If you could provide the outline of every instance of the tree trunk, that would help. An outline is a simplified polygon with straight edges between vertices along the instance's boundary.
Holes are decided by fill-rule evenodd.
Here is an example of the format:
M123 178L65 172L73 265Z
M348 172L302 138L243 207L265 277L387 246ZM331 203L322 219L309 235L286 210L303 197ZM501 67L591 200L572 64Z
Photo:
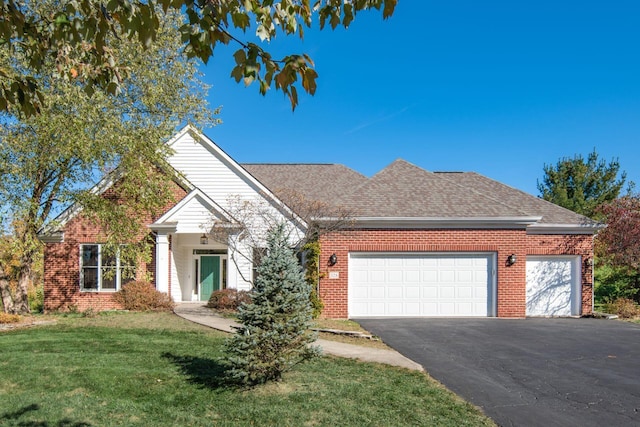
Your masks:
M4 272L4 266L0 264L0 296L2 301L3 309L5 313L14 314L16 313L15 307L11 291L9 282L8 277Z
M30 309L28 297L28 293L29 285L31 282L31 270L30 265L24 263L20 268L18 276L18 285L16 294L15 299L15 309L16 313L21 314L26 314L30 313Z

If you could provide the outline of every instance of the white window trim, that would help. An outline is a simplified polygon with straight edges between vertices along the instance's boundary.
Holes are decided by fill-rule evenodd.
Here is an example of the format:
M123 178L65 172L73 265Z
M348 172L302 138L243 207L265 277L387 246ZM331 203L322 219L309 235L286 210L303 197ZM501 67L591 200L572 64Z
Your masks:
M120 252L116 253L116 263L115 268L116 272L115 283L115 289L102 289L102 273L103 269L102 260L102 251L103 245L98 243L84 243L79 245L79 262L80 266L79 283L80 291L92 293L103 292L113 293L119 291L121 288L121 275ZM98 260L96 268L97 270L97 277L98 289L88 289L83 287L84 281L84 270L85 268L83 264L83 246L98 246Z

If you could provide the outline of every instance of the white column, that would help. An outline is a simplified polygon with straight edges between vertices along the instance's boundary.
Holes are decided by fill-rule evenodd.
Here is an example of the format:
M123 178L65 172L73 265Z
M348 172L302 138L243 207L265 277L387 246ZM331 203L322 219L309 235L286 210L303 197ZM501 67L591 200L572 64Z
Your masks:
M162 231L158 231L156 237L156 270L155 268L156 289L161 292L168 293L169 289L169 243L168 234Z

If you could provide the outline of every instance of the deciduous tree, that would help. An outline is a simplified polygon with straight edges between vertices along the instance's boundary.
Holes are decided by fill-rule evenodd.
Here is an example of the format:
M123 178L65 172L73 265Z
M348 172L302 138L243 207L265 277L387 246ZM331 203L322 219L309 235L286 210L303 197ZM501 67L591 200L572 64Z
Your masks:
M189 121L204 125L213 123L214 119L205 102L206 88L199 79L197 63L180 54L182 18L180 13L156 11L153 16L160 16L154 38L145 51L140 53L137 44L124 37L106 36L110 50L128 70L129 77L119 85L120 91L112 96L98 91L90 97L76 79L57 73L55 61L44 55L38 76L41 105L41 114L29 116L4 114L0 129L0 209L4 226L18 220L22 227L13 231L21 255L18 290L13 299L4 302L4 311L25 312L29 310L26 294L31 265L41 247L36 235L45 222L70 203L79 203L85 214L91 216L104 227L108 242L122 242L139 235L144 216L155 212L166 203L170 197L164 160L168 152L164 141L175 132L176 126ZM10 69L18 76L32 67L29 49L8 48L6 44L0 47L0 69ZM117 185L111 186L108 198L86 187L106 173L108 177L103 184L117 179ZM42 16L57 8L61 2L47 0L28 4L33 13ZM7 282L0 276L0 291L6 288Z
M626 173L620 171L620 165L617 159L613 159L608 163L604 160L600 160L595 150L585 158L581 155L577 155L572 158L565 157L559 160L556 165L544 165L544 175L542 182L538 181L537 185L541 198L591 218L597 217L596 209L599 205L616 199L620 194L626 182Z
M257 42L245 40L245 31L252 30L261 41L271 40L279 34L304 36L304 28L309 28L316 19L321 27L348 27L359 12L369 9L382 9L385 18L393 13L397 0L156 0L64 0L51 3L47 11L36 6L38 2L7 0L0 4L0 45L27 54L29 72L17 72L9 68L0 68L0 110L12 108L28 115L36 114L42 108L44 83L40 78L41 73L52 67L62 76L81 81L88 93L98 89L117 94L130 71L114 44L115 40L136 40L141 48L149 48L157 37L165 19L159 8L182 12L186 18L180 29L183 46L189 57L196 57L207 63L218 45L234 43L240 48L233 55L236 62L231 74L239 82L247 84L258 80L260 93L265 94L272 86L288 95L293 109L298 104L297 86L312 95L316 89L316 75L311 58L304 54L292 54L276 59Z
M603 286L610 291L608 295L601 295L609 299L620 297L632 298L640 303L640 244L640 196L635 195L622 197L599 206L598 211L603 217L607 227L599 232L596 239L596 249L600 259L608 266L598 274Z

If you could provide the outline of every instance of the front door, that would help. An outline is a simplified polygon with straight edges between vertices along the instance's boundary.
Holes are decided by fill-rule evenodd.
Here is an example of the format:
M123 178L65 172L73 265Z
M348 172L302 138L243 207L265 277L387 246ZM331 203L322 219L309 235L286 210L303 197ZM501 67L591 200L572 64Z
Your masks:
M208 301L213 291L220 290L220 256L201 256L200 259L199 283L200 287L200 301Z

